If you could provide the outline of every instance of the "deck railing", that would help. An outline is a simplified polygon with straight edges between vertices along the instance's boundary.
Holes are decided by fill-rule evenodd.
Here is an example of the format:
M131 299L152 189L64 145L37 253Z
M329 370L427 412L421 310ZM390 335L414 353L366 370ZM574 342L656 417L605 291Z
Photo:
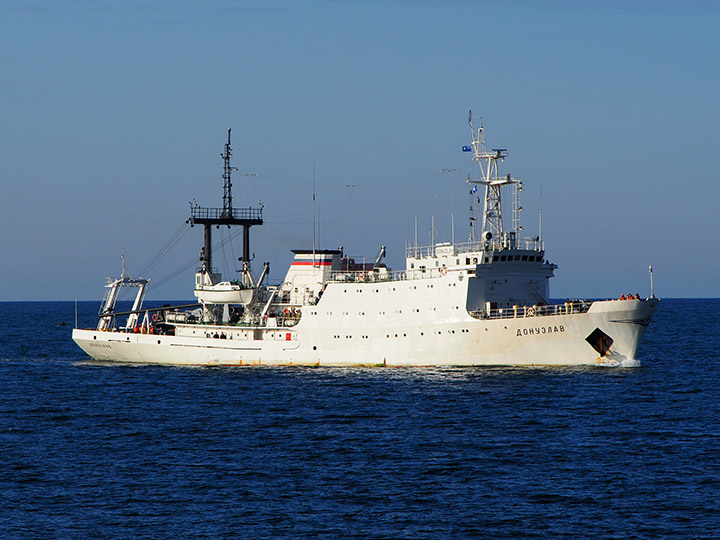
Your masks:
M577 314L586 313L589 309L593 302L588 300L583 300L579 301L572 301L562 304L558 304L538 306L515 306L508 308L504 308L488 310L483 309L471 311L468 314L477 319L508 319L547 316Z
M453 256L466 253L489 251L499 251L508 249L538 251L542 251L544 248L543 242L531 237L522 239L514 239L509 243L500 238L488 242L478 241L450 244L437 244L433 246L410 246L406 247L406 257L411 258L421 258L434 257L440 255L451 255Z
M340 271L332 272L329 281L336 282L353 283L376 282L403 281L413 279L436 279L442 276L447 272L447 268L443 267L434 267L436 268L415 269L400 271L385 271L381 272L375 271Z

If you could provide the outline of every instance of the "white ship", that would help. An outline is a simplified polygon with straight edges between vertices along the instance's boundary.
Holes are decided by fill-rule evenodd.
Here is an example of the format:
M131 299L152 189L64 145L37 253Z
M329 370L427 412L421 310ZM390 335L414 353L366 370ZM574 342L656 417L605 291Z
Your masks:
M267 285L268 262L258 277L253 275L250 265L249 234L251 226L262 225L262 208L232 208L230 130L224 154L224 195L222 208L191 207L190 224L204 226L204 245L201 256L202 266L195 275L196 305L143 308L149 279L122 277L109 281L96 329L74 329L73 340L92 358L103 361L181 365L236 366L256 365L277 366L431 366L628 364L634 362L640 341L659 303L652 293L644 300L637 295L611 300L575 300L551 303L548 282L557 267L546 259L541 238L520 238L519 199L522 183L511 175L500 176L497 165L505 158L505 149L486 150L482 126L474 131L470 117L472 143L462 149L471 152L481 171L477 179L468 179L472 192L484 193L481 221L471 218L469 242L433 244L406 248L406 270L393 271L383 264L384 246L374 264L357 263L339 250L298 249L282 284ZM242 268L237 280L225 281L212 265L212 226L243 226ZM502 190L514 191L513 230L503 228ZM115 310L119 292L125 287L137 288L132 309L124 312Z

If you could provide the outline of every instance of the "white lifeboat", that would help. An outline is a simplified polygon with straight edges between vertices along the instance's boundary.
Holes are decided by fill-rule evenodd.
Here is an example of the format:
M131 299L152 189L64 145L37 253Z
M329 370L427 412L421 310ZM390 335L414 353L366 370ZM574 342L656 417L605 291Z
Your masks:
M250 303L254 295L255 289L236 282L223 281L213 285L204 285L200 288L194 289L194 294L202 303L219 304L246 304Z

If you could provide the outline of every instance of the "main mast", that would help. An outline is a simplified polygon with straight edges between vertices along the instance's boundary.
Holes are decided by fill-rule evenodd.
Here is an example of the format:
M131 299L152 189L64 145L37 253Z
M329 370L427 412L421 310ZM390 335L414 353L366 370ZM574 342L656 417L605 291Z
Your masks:
M189 220L190 225L200 224L204 225L204 245L200 259L202 263L202 273L212 282L213 269L212 264L212 226L214 225L218 228L222 225L231 226L240 224L243 228L243 254L242 258L244 275L248 275L250 268L250 249L249 232L251 225L263 225L262 208L232 208L232 184L231 177L232 171L238 169L230 165L230 158L233 152L230 145L231 139L231 129L228 129L228 139L225 145L225 151L221 155L223 162L223 208L215 208L201 207L196 205L191 208L191 216Z

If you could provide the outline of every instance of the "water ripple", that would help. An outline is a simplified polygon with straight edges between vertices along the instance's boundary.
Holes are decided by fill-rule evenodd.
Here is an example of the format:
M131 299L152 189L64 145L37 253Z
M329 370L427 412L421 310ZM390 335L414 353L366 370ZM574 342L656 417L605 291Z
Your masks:
M639 367L438 369L168 368L89 363L68 339L68 329L53 328L37 343L25 329L31 320L54 321L72 310L66 303L0 304L0 316L7 322L0 339L0 455L4 456L0 474L0 538L271 538L275 539L398 538L713 538L720 529L720 427L719 353L703 336L718 334L712 315L720 301L666 301L646 336ZM698 334L693 316L704 313L710 326ZM87 306L81 316L90 320L97 306Z

